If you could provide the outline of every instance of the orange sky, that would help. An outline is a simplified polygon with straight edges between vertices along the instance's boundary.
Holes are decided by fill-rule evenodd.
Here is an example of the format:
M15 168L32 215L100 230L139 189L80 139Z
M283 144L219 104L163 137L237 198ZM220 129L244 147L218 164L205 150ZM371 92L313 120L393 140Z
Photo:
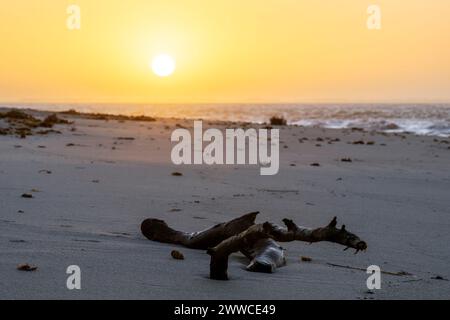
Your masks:
M430 102L450 102L450 1L436 0L340 0L210 0L69 0L0 0L0 101L5 102L233 102ZM154 75L149 67L150 59L160 53L168 53L177 60L177 71L171 76L163 79ZM367 29L367 6L378 3L382 11L382 30ZM81 30L69 31L66 26L68 4L78 4L81 9Z

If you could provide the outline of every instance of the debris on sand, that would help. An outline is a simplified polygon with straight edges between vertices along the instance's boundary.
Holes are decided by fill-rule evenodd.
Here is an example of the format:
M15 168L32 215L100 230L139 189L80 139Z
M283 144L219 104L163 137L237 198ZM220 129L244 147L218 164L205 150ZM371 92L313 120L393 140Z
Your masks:
M38 120L32 116L22 111L18 110L11 110L5 113L0 113L0 118L3 118L9 120L30 120L38 122L40 121Z
M320 164L318 163L311 163L310 166L316 167L320 167Z
M153 122L157 120L153 117L141 115L137 116L115 115L111 114L93 113L85 113L79 112L73 109L72 109L65 111L59 113L61 114L74 116L78 116L86 119L99 120L104 120L106 121L111 120L115 120L123 122L128 120L132 121Z
M312 260L312 258L305 256L301 256L301 261L304 262L311 262Z
M39 173L42 174L52 174L52 171L48 170L40 170Z
M270 124L272 125L276 125L283 126L287 125L287 120L282 117L281 117L274 116L270 118Z
M366 142L362 140L358 140L351 143L354 145L375 145L375 142L374 141L370 141Z
M128 117L128 120L135 121L149 122L153 122L157 120L153 117L146 116L140 115L142 116L136 116Z
M32 135L32 130L30 128L24 127L18 127L20 128L15 128L15 129L14 133L22 139L24 139L28 136Z
M61 114L72 115L77 115L81 114L74 109L68 109L70 110L60 112Z
M0 135L9 135L11 134L11 130L8 128L0 128Z
M350 158L343 158L342 157L341 162L352 162L352 159Z
M49 130L41 130L36 132L36 134L41 135L47 135L51 133L60 134L61 134L61 131L52 129L47 129Z
M17 270L22 271L30 272L38 270L36 266L32 266L28 264L22 264L17 266Z
M23 139L33 134L33 129L36 129L40 127L48 128L52 128L56 124L66 124L71 123L64 119L59 118L54 114L47 117L43 120L41 120L23 111L19 110L11 110L5 113L0 113L0 119L4 119L8 123L10 127L6 128L0 130L0 134L5 135L16 135ZM59 133L61 132L50 130L42 130L35 133L39 134Z
M183 174L179 172L174 172L173 171L172 176L183 176Z
M380 129L382 130L395 130L400 129L400 127L394 123L391 123L387 124Z
M439 275L435 275L437 276L431 277L431 279L436 280L449 281L449 280Z
M22 198L26 198L30 199L34 197L33 196L32 194L25 193L21 195Z
M116 140L123 140L132 141L136 139L133 137L117 137Z
M171 253L172 258L176 260L184 260L184 255L180 252L176 250L173 250Z
M60 118L55 114L54 114L47 116L39 125L40 127L51 128L55 125L58 124L71 124L71 122L67 120Z

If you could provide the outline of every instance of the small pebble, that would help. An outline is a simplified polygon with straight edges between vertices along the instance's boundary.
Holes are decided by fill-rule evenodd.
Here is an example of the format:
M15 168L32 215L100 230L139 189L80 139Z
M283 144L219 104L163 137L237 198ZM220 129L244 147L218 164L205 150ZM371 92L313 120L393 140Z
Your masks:
M312 258L306 256L302 256L301 259L301 261L306 262L311 262L312 260Z
M176 250L173 250L171 253L172 258L178 260L184 260L184 255L180 252Z
M28 264L22 264L17 267L17 270L22 271L28 271L26 272L36 271L37 269L37 267L35 266L31 266Z

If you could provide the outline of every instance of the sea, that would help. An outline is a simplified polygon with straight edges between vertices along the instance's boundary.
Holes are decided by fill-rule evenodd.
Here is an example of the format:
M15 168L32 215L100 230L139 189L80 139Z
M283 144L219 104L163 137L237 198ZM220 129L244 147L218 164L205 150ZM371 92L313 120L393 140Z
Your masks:
M0 105L0 107L11 108L28 108L41 110L62 111L73 109L80 112L134 115L142 115L158 117L193 119L233 121L256 123L266 123L274 116L286 118L288 124L310 127L337 128L360 128L368 130L391 132L408 132L420 135L429 135L445 137L450 137L450 104L314 104L219 104L214 104L30 104Z

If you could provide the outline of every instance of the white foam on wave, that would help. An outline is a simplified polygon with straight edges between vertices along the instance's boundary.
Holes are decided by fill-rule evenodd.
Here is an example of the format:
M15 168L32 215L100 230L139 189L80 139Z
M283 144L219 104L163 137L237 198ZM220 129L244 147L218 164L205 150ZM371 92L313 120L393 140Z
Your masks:
M450 123L446 121L434 120L401 119L377 120L365 119L367 120L335 119L315 119L313 120L302 120L290 123L293 124L308 127L320 127L334 129L359 128L371 131L378 131L396 133L409 132L421 135L431 135L445 137L450 137Z

